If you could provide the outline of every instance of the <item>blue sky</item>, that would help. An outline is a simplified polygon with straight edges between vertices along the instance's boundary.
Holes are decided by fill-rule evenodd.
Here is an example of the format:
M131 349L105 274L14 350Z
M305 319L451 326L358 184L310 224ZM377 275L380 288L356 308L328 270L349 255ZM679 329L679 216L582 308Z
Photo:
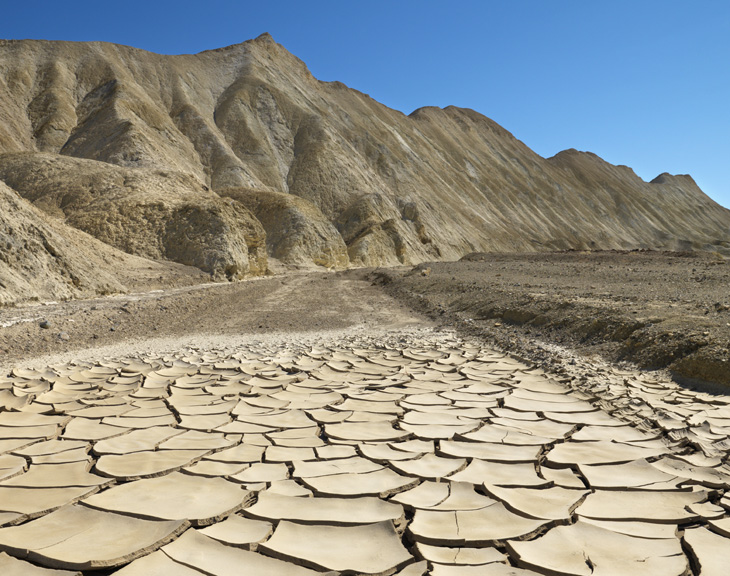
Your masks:
M567 147L594 152L613 164L628 164L646 181L663 172L691 174L709 197L730 208L730 3L725 0L611 0L460 0L440 1L279 0L137 1L114 2L2 0L0 38L36 38L85 41L100 40L125 44L160 53L192 53L245 41L265 32L305 62L319 80L339 80L406 114L424 105L455 105L475 109L501 124L538 153L548 157Z

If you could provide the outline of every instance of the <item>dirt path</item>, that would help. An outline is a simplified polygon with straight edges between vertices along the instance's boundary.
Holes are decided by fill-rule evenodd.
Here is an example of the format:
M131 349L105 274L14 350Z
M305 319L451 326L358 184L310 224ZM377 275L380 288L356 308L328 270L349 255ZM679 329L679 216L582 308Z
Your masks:
M40 304L0 310L0 368L6 369L35 359L58 355L65 357L89 357L100 354L135 353L154 342L159 346L174 347L176 341L188 343L205 342L209 345L245 338L260 338L268 334L291 334L322 333L353 328L378 331L428 325L428 321L418 316L370 282L365 271L354 270L345 272L295 272L233 284L211 284L87 300ZM49 328L41 328L42 321L48 321Z

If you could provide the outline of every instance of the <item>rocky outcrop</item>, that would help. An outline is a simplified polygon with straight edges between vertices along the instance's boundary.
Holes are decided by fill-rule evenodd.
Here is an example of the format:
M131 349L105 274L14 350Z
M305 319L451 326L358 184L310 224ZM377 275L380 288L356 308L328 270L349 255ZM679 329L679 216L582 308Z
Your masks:
M217 278L233 279L266 272L265 234L260 224L245 207L236 202L226 200L211 192L191 175L119 167L100 162L40 153L32 154L23 153L0 155L0 177L38 207L108 244L128 253L152 259L164 259L199 268Z
M559 249L698 249L730 254L730 213L703 194L690 178L663 175L648 184L626 167L614 166L589 153L565 151L549 159L542 158L500 126L473 110L425 107L405 116L340 83L317 81L300 61L266 35L241 44L194 55L164 56L112 44L6 40L0 44L0 153L26 155L4 157L1 177L43 209L127 252L192 264L223 279L266 271L264 251L286 263L328 266L409 264L429 260L454 260L473 251L539 251ZM13 162L26 167L21 177Z
M0 307L24 301L63 300L76 297L87 297L118 292L124 292L137 288L144 276L171 275L169 266L129 255L66 225L54 218L48 216L33 206L0 181Z
M346 268L349 263L347 246L334 226L313 203L294 195L271 191L251 190L240 188L229 188L218 191L221 196L236 200L252 212L264 228L266 233L266 245L268 254L286 264L303 266L314 265L330 268Z

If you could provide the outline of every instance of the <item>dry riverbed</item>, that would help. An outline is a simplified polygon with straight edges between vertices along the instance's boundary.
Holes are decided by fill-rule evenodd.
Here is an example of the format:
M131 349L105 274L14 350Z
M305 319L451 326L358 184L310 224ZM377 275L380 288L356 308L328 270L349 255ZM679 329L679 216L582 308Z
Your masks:
M445 324L452 324L513 351L544 362L555 362L555 349L567 349L584 358L598 357L613 362L631 362L646 370L666 369L685 384L699 384L704 388L726 390L730 383L730 266L727 260L707 254L640 252L565 252L542 254L473 254L459 262L422 264L409 269L378 269L373 277L387 292Z
M680 576L721 573L730 561L730 395L690 390L671 380L668 371L643 369L608 361L629 358L652 367L669 367L718 347L727 333L720 288L729 268L710 259L671 255L609 254L478 255L459 263L341 272L295 272L234 284L201 285L90 300L19 307L0 311L2 366L0 381L0 573L77 574L228 574L245 566L253 572L300 575L368 573L409 576L653 573ZM647 361L661 356L637 334L661 335L669 327L686 338L699 332L707 343L675 350L672 362Z

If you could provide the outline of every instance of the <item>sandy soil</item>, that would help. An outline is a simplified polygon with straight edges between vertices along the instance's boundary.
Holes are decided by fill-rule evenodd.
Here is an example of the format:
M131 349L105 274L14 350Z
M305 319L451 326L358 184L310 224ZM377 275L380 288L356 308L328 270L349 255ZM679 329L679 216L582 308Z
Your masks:
M647 370L666 369L686 384L709 388L730 386L730 264L727 260L707 254L610 251L507 255L475 254L453 263L430 263L407 269L378 269L372 277L390 293L445 324L453 324L506 348L536 360L555 361L554 352L558 348L572 350L584 357L597 357L614 362L627 361Z
M0 367L7 368L49 355L61 355L66 358L135 353L153 345L172 350L177 346L213 346L270 335L281 337L351 330L374 331L428 326L430 322L477 336L520 357L552 366L558 371L581 360L633 363L646 370L667 370L686 384L725 388L730 385L730 264L725 260L702 254L639 252L560 253L505 255L476 254L454 263L429 263L411 267L351 270L342 272L293 271L237 283L205 284L90 300L39 304L0 309Z
M413 312L370 282L366 270L353 270L345 272L294 272L235 283L208 284L86 300L28 305L0 310L0 368L7 369L15 365L27 365L66 359L132 355L153 347L160 350L173 350L178 346L227 347L234 343L273 335L281 338L349 331L381 331L430 326L430 321ZM48 322L49 328L40 327L44 321Z

